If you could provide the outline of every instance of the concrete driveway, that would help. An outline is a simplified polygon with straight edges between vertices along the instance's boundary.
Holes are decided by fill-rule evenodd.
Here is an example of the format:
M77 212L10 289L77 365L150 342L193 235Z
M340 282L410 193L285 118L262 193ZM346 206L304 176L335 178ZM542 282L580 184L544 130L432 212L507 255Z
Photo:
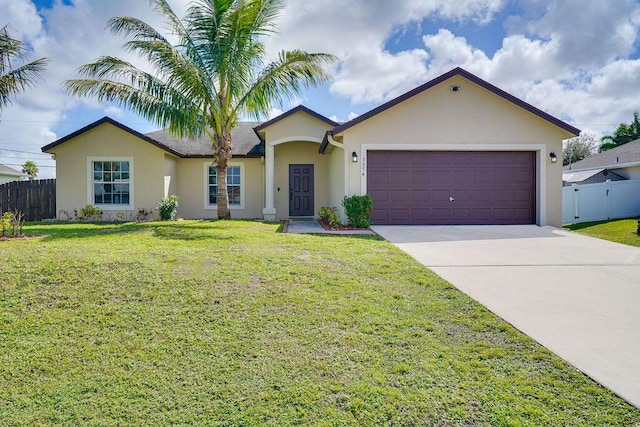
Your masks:
M640 408L640 249L584 236L556 228L531 226L373 226L373 230L516 327L573 365L635 406Z

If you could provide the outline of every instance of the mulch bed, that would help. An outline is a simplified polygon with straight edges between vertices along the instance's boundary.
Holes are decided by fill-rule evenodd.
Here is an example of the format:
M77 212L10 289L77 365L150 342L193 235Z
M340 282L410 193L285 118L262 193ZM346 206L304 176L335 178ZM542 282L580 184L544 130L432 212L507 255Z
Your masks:
M330 226L326 220L320 219L318 221L322 226L325 230L342 230L346 231L351 230L370 230L370 228L360 228L341 225L338 227L334 228Z
M17 236L0 236L0 241L20 240L28 240L40 238L43 236L32 236L24 235L21 235Z

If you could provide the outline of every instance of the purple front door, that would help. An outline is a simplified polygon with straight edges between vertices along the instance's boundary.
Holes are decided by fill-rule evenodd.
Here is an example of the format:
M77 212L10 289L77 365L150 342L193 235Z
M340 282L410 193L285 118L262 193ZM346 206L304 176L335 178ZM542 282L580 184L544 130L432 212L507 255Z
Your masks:
M289 165L289 216L314 216L314 165L310 164L304 164L300 165Z
M535 182L536 158L534 152L438 151L369 151L367 157L367 191L373 198L372 224L535 224Z

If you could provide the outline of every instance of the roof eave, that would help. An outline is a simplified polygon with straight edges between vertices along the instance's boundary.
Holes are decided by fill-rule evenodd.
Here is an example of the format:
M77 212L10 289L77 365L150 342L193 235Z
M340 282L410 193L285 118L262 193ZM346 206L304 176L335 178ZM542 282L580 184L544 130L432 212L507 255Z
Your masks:
M302 105L299 105L255 127L254 130L258 136L262 139L260 134L263 130L277 122L282 120L298 112L303 112L319 120L324 122L333 127L338 126L338 123Z
M178 157L183 158L184 154L177 151L148 136L141 133L107 116L106 116L86 126L51 143L42 147L41 151L49 153L52 149L89 131L103 124L108 123L147 142L165 151Z
M333 129L333 134L337 135L352 127L424 91L457 75L459 75L468 80L513 103L564 130L570 134L576 136L580 134L581 130L531 105L484 80L461 68L457 67L452 70L433 79L416 88L373 109L366 113L338 126Z

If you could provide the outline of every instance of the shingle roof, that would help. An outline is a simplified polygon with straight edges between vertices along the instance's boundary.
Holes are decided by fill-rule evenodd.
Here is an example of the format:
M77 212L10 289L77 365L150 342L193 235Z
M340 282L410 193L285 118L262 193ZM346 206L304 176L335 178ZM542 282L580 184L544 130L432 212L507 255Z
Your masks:
M207 157L212 155L211 143L207 138L189 139L178 139L170 135L166 129L149 133L145 135L118 122L108 117L103 118L84 127L47 145L41 148L43 152L47 152L60 145L84 133L105 123L115 126L151 144L179 157ZM241 122L232 132L233 149L231 155L236 156L258 157L264 154L264 146L253 129L259 122Z
M0 165L0 174L6 175L25 176L23 173L8 166L1 164Z
M180 139L174 137L166 130L161 130L147 133L146 136L155 140L181 154L181 157L210 157L213 153L211 146L211 142L206 136L195 139L182 138ZM259 122L240 122L237 127L233 129L231 134L233 146L232 151L232 156L259 156L264 155L264 146L262 142L254 131L254 127L260 124Z
M614 168L623 165L627 165L636 163L640 163L640 139L638 139L606 151L592 155L572 164L571 166L571 170L579 170L599 168ZM568 165L563 168L565 170L570 170Z

